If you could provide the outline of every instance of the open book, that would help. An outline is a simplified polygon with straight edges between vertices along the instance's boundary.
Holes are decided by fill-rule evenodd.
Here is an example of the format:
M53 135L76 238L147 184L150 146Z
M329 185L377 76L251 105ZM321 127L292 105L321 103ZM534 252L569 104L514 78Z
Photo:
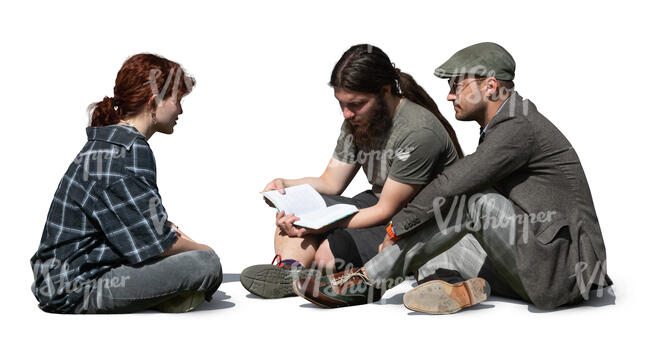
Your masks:
M318 229L346 217L359 211L356 206L347 204L336 204L328 207L324 200L316 190L311 186L306 184L285 188L286 195L274 190L261 193L274 204L278 211L284 210L286 214L294 214L301 219L293 223L294 225L314 229Z

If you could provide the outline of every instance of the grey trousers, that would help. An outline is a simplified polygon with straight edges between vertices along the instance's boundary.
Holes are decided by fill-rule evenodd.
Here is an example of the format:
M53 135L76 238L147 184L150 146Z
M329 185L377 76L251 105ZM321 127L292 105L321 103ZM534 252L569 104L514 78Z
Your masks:
M75 312L80 313L130 313L163 306L167 303L178 302L179 297L186 297L199 294L209 301L221 283L222 279L222 270L219 258L212 250L199 250L186 252L162 258L157 258L135 265L123 265L106 272L84 293L84 301L80 304Z
M509 200L493 190L472 197L456 199L462 206L454 206L444 213L434 213L434 217L420 227L380 253L364 265L367 274L374 284L389 288L399 284L408 273L418 271L418 279L422 279L441 268L458 271L463 278L481 276L487 280L495 294L529 300L517 271L515 236L515 213L512 204ZM432 211L436 210L432 203Z

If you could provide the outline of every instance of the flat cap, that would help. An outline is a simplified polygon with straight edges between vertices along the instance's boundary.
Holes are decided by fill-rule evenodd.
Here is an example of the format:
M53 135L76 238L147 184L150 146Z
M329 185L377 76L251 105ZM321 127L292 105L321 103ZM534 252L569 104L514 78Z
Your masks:
M488 42L484 42L469 46L457 52L450 58L435 70L434 75L441 78L450 78L468 74L481 77L494 77L500 80L513 80L515 75L515 61L508 51L496 43Z

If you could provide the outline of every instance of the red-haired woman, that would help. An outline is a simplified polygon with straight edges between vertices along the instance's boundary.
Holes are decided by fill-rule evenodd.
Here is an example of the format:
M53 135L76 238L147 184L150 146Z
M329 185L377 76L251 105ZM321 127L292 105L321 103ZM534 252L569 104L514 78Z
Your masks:
M209 300L223 279L219 258L209 246L193 241L168 220L157 188L155 159L147 141L156 132L171 134L182 111L180 101L194 87L194 79L186 75L180 64L152 54L138 54L125 61L116 78L113 98L108 97L90 106L91 124L86 130L88 141L71 164L60 182L51 205L39 247L31 261L35 279L32 289L43 311L63 313L120 313L154 309L167 312L189 311L205 300Z

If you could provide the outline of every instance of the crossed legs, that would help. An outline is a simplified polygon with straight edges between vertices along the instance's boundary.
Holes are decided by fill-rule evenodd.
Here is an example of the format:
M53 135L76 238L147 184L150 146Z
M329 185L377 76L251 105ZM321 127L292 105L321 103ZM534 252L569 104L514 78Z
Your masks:
M529 300L518 274L516 262L516 249L514 235L515 214L513 206L508 199L495 192L487 192L481 196L470 199L467 205L467 211L462 211L460 225L448 226L443 225L435 218L424 224L414 232L383 251L365 264L365 271L373 284L389 288L395 285L397 280L425 265L431 259L447 251L467 235L472 235L481 246L494 266L498 274L520 299Z
M275 254L296 260L306 267L324 268L329 270L333 270L335 265L335 258L330 248L329 241L318 235L310 235L303 237L291 237L282 232L277 227L274 234L274 242Z

